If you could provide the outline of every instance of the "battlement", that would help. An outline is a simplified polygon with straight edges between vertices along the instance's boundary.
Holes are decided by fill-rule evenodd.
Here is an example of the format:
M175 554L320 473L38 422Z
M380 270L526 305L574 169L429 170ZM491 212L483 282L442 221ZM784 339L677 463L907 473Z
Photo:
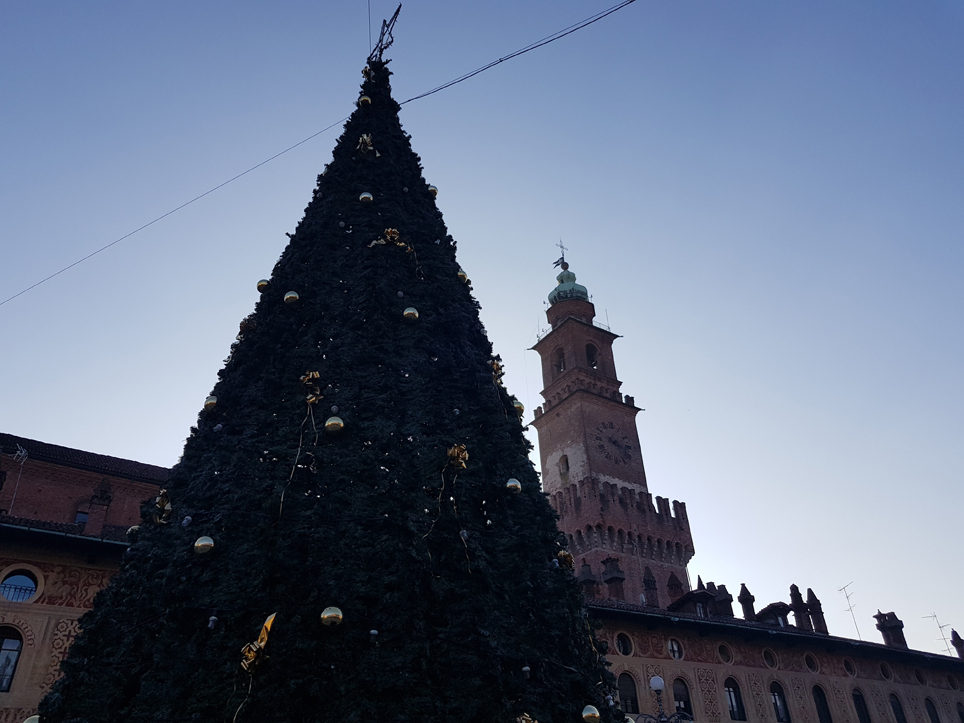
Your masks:
M653 496L650 492L628 486L599 481L593 478L586 478L565 486L550 494L550 501L559 515L564 518L591 510L606 514L607 518L616 519L612 516L623 510L627 521L633 520L633 527L647 527L654 525L688 532L689 526L685 503L658 496Z

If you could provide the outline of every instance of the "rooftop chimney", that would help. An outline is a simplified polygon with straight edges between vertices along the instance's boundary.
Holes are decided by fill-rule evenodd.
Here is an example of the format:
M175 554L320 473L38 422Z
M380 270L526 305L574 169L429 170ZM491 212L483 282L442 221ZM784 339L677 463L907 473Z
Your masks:
M813 631L813 626L809 614L809 609L807 605L804 601L798 587L795 584L790 586L790 606L793 612L795 624L798 629L809 631Z
M748 590L745 583L742 583L738 598L737 598L743 609L743 616L746 621L750 622L754 621L756 616L754 606L755 598Z
M964 641L961 637L956 630L952 629L951 634L951 642L952 646L956 649L957 653L960 658L964 659Z
M823 634L829 634L827 626L820 601L809 587L807 590L807 602L813 627L816 632Z
M904 626L903 622L899 620L894 612L882 613L878 609L878 613L874 617L877 621L877 629L881 632L885 645L893 647L908 648L904 635L902 631Z

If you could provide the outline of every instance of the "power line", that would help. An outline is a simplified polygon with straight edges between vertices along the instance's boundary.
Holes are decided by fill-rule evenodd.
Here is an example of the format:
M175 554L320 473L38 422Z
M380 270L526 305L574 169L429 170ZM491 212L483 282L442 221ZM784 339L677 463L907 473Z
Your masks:
M27 287L0 302L2 306L48 281L173 214L248 174L346 121L348 116L331 124L270 157L163 214ZM403 105L427 97L471 78L495 66L560 39L592 24L635 2L637 0L624 0L622 2L520 49L426 92L412 97L399 104Z

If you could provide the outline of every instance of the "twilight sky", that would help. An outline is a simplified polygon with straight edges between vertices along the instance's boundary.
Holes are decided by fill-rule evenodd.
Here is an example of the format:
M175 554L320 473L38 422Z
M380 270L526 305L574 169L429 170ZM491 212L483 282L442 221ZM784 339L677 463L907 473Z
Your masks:
M402 117L475 288L490 337L507 364L506 386L533 410L542 387L534 344L562 237L573 269L616 334L616 371L641 408L639 430L652 493L687 502L697 550L689 572L737 590L744 581L762 605L787 598L791 582L818 593L833 635L856 636L840 587L850 582L861 637L881 641L870 616L879 608L900 615L911 647L942 652L932 612L964 633L964 490L964 132L964 5L952 0L795 2L641 0L588 28L403 109ZM367 4L302 1L0 2L0 301L352 112L368 49ZM0 431L161 465L173 465L238 328L298 221L340 131L339 126L0 308ZM401 102L614 4L616 0L451 2L406 0L391 49L394 95ZM372 0L373 33L395 2Z

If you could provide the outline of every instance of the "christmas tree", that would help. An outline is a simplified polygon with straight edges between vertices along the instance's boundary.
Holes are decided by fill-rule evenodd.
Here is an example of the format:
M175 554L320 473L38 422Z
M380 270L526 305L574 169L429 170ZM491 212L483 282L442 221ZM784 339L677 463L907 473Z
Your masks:
M594 705L608 721L610 681L588 623L561 536L528 455L518 402L501 386L499 365L479 319L478 308L418 159L401 124L381 53L370 57L359 99L302 219L241 330L164 492L146 505L120 573L98 597L62 667L64 675L41 705L41 720L52 723L235 721L505 721L578 722L586 705Z

